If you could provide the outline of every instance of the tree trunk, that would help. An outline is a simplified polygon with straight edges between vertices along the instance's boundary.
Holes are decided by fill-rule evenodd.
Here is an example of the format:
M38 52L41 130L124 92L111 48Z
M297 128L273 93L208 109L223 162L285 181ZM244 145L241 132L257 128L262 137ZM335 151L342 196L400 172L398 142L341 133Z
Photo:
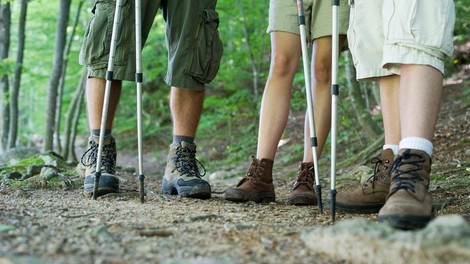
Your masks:
M11 21L11 16L10 3L8 2L4 4L0 3L0 62L2 67L0 67L0 115L2 118L0 125L0 150L4 152L7 148L10 114L9 107L9 83L7 65L7 60L9 56L10 37Z
M87 76L87 72L85 70L82 74L76 89L76 92L72 101L69 106L66 116L66 121L64 127L64 148L62 152L62 155L67 161L69 153L73 152L72 149L74 144L72 136L72 131L76 129L75 118L76 120L77 113L80 107L81 101L83 97L84 93Z
M21 0L21 4L19 21L18 36L18 45L16 62L16 66L13 83L13 86L10 93L10 118L8 140L8 148L14 148L16 145L17 136L18 132L18 100L21 81L21 77L23 66L23 62L25 42L25 29L26 21L28 0Z
M53 150L53 142L55 123L57 100L59 81L60 80L64 62L64 53L66 38L66 29L70 10L71 0L61 0L57 27L57 32L55 40L55 52L52 69L52 73L50 77L47 97L46 122L46 129L44 137L44 151L49 151Z
M68 58L71 48L71 44L73 43L73 39L75 35L76 28L78 24L81 10L84 1L83 0L79 2L79 3L71 33L70 33L66 49L64 53L64 62L62 70L61 77L59 83L59 87L57 101L56 118L55 135L57 152L61 153L62 151L60 132L62 113L62 101L64 88L65 84L65 80L68 63ZM67 145L64 146L67 147Z
M241 0L237 0L237 3L239 7L240 13L242 17L243 23L243 28L246 41L246 45L249 53L251 64L253 79L253 91L254 97L253 97L255 105L258 100L258 89L259 73L258 66L254 57L254 56L250 41L250 37L246 20L246 15L243 7L240 1Z
M359 84L356 80L356 74L355 69L351 62L350 53L346 51L344 56L346 64L346 71L347 79L349 90L349 95L351 99L353 109L356 115L358 121L363 131L366 132L368 137L374 139L378 137L382 132L382 130L376 123L372 118L369 110L366 106L365 100L362 96L361 90Z

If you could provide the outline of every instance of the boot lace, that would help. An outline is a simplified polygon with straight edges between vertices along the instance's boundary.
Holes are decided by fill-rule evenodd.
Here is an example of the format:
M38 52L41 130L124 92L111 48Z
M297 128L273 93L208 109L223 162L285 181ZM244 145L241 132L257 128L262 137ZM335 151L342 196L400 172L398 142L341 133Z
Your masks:
M366 182L372 183L372 189L376 188L375 187L375 181L379 179L380 172L381 172L384 170L388 169L388 167L386 164L390 163L390 160L386 159L382 159L381 156L378 156L373 158L369 161L374 165L374 172L372 176L368 178ZM389 177L388 174L384 176L386 177L384 178Z
M115 174L116 170L116 150L115 145L111 143L112 144L105 144L103 148L103 157L101 162L101 166L102 170L110 174ZM83 154L81 158L81 162L84 166L89 167L91 166L96 167L97 158L98 152L98 147L100 145L91 140L90 144L90 148Z
M418 181L422 182L425 180L417 172L423 169L422 164L425 160L421 155L410 153L410 150L407 150L401 155L397 157L389 173L394 172L393 182L394 182L393 186L390 192L393 192L402 189L408 190L414 193L415 191L415 184ZM407 165L404 170L399 169L404 165ZM412 157L416 157L419 159L409 160Z
M196 156L196 150L193 150L186 147L177 147L175 156L173 161L174 161L175 166L172 171L173 172L176 170L182 174L182 175L186 175L192 177L196 177L200 178L206 175L206 169L200 161L196 159L195 154ZM203 174L200 173L198 165L202 166Z
M304 184L313 185L314 180L313 177L314 172L313 170L313 166L311 167L309 167L306 169L301 170L297 176L296 183L299 184Z
M264 168L261 166L256 162L256 159L253 155L252 158L252 162L245 177L243 178L239 184L239 185L243 182L247 180L249 180L253 183L255 184L260 181L261 176L263 173Z

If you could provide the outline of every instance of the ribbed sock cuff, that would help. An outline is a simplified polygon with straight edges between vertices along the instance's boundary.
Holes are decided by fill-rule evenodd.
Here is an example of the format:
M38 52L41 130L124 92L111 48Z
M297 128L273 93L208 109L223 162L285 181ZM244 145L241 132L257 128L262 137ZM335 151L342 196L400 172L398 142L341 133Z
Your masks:
M432 156L433 146L432 142L426 139L418 137L408 137L401 140L399 146L400 149L415 149L419 150L424 151L430 156Z
M383 146L383 150L390 149L391 149L394 155L397 155L398 154L399 146L400 145L396 145L386 144Z

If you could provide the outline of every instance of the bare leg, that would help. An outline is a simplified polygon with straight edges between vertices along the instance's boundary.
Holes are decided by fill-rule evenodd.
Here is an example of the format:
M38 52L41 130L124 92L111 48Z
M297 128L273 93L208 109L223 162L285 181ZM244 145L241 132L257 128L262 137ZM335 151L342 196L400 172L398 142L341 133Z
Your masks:
M194 138L196 134L197 129L202 110L204 97L204 91L198 91L174 87L172 87L170 97L170 106L172 115L173 125L173 135L186 136Z
M396 75L381 77L380 80L380 96L382 113L384 126L385 142L386 145L398 145L400 141L401 137L400 130L400 114L399 107L398 103L399 97L400 76Z
M99 78L92 77L87 80L86 94L87 104L88 119L89 123L89 128L93 130L97 130L101 128L102 111L104 103L104 99L106 84L106 80ZM116 109L120 98L122 87L122 81L113 81L111 86L109 102L108 109L108 113L106 125L106 129L112 129Z
M264 158L274 160L278 144L287 123L290 105L293 78L297 69L301 52L300 45L300 39L298 35L284 32L273 32L271 35L272 50L270 71L263 96L260 112L257 158L261 159Z
M423 65L401 65L401 71L400 94L400 109L401 131L402 138L413 137L420 137L431 141L433 137L435 128L438 119L443 83L443 77L440 71L432 67Z

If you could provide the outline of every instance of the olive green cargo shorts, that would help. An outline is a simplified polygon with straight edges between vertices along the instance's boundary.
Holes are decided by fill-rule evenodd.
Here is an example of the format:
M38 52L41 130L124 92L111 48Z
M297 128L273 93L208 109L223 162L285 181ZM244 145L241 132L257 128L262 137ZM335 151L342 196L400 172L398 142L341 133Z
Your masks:
M157 12L161 7L166 24L166 43L168 50L168 68L165 80L168 85L183 88L199 90L204 89L206 84L211 82L218 71L223 51L223 46L218 33L219 19L218 14L215 10L217 0L180 0L176 1L160 0L142 0L142 42L145 43ZM105 78L107 70L116 1L112 0L96 0L92 9L93 16L88 24L80 54L80 64L87 67L89 77L96 77ZM117 39L113 73L113 79L135 81L135 8L133 0L122 0L122 6Z

